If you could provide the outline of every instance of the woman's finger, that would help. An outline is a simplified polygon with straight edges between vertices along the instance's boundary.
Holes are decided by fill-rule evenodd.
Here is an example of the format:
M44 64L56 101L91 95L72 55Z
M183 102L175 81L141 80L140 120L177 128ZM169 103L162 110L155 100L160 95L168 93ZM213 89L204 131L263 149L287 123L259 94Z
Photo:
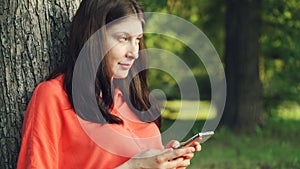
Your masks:
M184 161L184 159L182 158L176 158L178 159L174 159L165 163L164 164L163 168L176 168L180 166L181 166L181 165Z
M180 146L180 142L176 140L171 140L166 146L166 148L173 148L174 149Z
M180 162L179 166L176 168L185 168L189 166L190 164L190 159L185 159L181 162Z
M195 152L195 148L193 147L187 147L185 148L177 149L163 153L162 154L157 156L157 161L160 162L171 160L185 155L186 154Z
M188 159L192 159L194 157L194 153L188 153L187 155L186 153L183 157L183 158Z
M201 146L199 142L194 142L192 146L195 148L195 151L201 151Z

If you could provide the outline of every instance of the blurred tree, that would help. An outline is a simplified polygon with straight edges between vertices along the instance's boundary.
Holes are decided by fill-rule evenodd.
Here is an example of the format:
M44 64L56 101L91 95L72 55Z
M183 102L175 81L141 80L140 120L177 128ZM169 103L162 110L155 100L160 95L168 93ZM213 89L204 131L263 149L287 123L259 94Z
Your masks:
M0 83L0 145L0 169L15 169L21 141L21 130L23 115L30 97L36 84L43 80L54 67L62 60L65 53L66 44L68 37L67 31L69 27L70 20L79 4L79 0L34 1L18 1L2 0L0 3Z
M223 123L231 127L248 131L254 131L257 125L263 122L262 116L263 114L262 90L260 81L258 64L260 51L259 40L261 24L261 0L226 0L226 36L225 59L225 68L227 83L227 99L225 109L223 116Z

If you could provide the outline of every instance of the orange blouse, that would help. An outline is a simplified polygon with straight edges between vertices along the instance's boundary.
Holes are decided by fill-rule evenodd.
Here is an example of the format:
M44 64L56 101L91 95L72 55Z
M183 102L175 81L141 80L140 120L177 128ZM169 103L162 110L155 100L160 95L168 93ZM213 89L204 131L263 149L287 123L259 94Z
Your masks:
M43 82L37 86L34 92L26 111L22 131L22 143L18 161L17 169L31 169L35 168L40 169L103 169L115 168L125 162L137 153L149 149L163 149L160 132L155 123L148 123L140 121L123 100L121 91L116 89L114 97L114 106L112 113L123 119L124 124L105 124L103 125L83 120L77 116L71 106L66 93L63 88L63 76L59 76L49 81Z

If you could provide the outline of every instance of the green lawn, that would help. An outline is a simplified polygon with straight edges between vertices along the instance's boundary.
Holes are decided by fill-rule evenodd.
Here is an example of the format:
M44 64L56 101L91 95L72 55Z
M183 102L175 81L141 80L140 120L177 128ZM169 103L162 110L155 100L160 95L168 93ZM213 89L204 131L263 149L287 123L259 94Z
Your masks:
M211 102L209 101L182 101L177 100L173 101L169 101L165 102L165 106L162 112L162 116L165 118L170 119L176 119L180 118L182 120L186 120L199 119L197 120L210 119L216 116L216 110L214 106L212 105L211 107Z
M300 169L300 120L298 119L299 115L300 106L295 106L295 104L289 112L287 106L283 106L285 111L282 113L282 107L278 108L277 113L272 112L273 116L267 119L264 129L258 128L256 132L250 134L240 133L239 134L220 126L215 132L215 135L208 141L202 144L202 151L196 154L191 163L190 169ZM196 123L188 135L189 136L195 133L202 126L204 121L200 119ZM166 114L164 120L162 130L165 130L173 123L174 119L168 119ZM184 122L187 119L180 119Z
M256 133L248 134L236 134L224 128L217 129L215 136L202 145L202 151L196 154L193 160L190 168L195 169L300 169L300 150L299 141L300 121L278 121L276 122L269 122L268 126L262 131L257 131ZM288 130L291 129L291 132Z

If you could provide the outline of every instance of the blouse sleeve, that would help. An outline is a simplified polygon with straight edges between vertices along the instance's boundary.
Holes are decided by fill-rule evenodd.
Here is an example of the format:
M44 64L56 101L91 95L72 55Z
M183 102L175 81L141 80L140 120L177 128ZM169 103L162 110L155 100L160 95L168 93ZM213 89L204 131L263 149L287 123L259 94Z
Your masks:
M62 126L62 120L60 116L62 110L61 106L59 93L57 93L56 87L50 82L44 82L37 86L30 101L26 111L24 120L23 124L22 135L22 143L18 161L17 169L32 169L36 168L41 169L58 169L59 160L59 142L61 134Z

